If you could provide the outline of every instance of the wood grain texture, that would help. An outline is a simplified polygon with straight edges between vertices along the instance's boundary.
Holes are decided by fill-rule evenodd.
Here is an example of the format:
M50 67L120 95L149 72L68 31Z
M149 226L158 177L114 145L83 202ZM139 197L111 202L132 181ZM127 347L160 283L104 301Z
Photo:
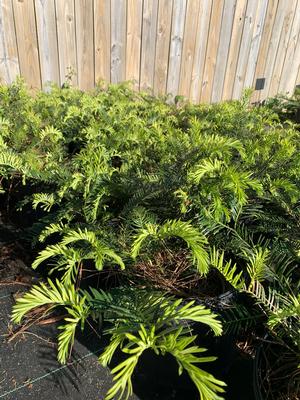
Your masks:
M55 82L56 84L60 84L59 62L58 55L57 29L56 24L56 19L55 4L54 0L35 0L35 5L37 28L40 64L41 72L42 86L45 88L49 82Z
M93 22L94 24L93 9L93 0L76 0L75 3L76 29L76 42L77 58L78 80L78 86L84 90L87 90L93 88L95 83L94 54L94 29Z
M110 47L111 49L110 39L111 35L110 34L111 30L110 19L110 0L94 0L94 27L95 69L95 83L102 80L109 82L110 80L110 67L111 63L110 54Z
M116 83L121 82L125 80L126 56L126 0L111 0L111 82Z
M227 59L229 54L230 42L234 16L236 4L236 0L225 0L223 15L222 19L220 37L217 56L216 65L214 73L214 78L213 85L212 89L211 102L219 102L222 98L222 94L225 76Z
M241 40L239 53L238 60L234 82L232 97L233 99L237 99L241 97L244 86L246 71L249 58L252 37L255 24L256 15L259 8L259 0L252 0L248 2L244 24L243 32Z
M237 0L231 36L229 53L226 66L226 70L224 83L223 90L222 99L225 100L231 99L233 90L233 87L235 79L236 69L238 62L239 52L243 30L246 13L247 0Z
M173 1L171 0L160 0L159 5L158 16L158 20L156 40L156 53L155 58L154 81L154 94L166 94L167 78L168 70L169 52L170 40L171 28L171 24Z
M293 75L290 70L291 70L291 65L294 65L297 69L297 46L300 39L300 1L298 0L297 7L298 12L295 14L288 45L284 62L280 78L278 90L279 93L290 94L293 92L294 88L292 83L293 79L291 75Z
M285 79L284 83L284 87L282 91L282 92L286 94L291 95L294 93L295 87L296 85L300 84L300 35L298 35L298 38L295 47L294 57L293 58L289 69L287 69L288 72Z
M295 57L293 63L294 68L291 69L290 78L290 88L288 85L288 94L291 95L293 94L296 88L296 86L300 85L300 40L298 40L297 45L297 47ZM297 71L297 65L298 67L298 74Z
M201 89L203 73L204 69L206 52L208 37L209 26L212 6L213 2L212 0L203 0L200 4L199 16L198 21L196 37L194 58L190 90L190 100L194 103L198 103L200 100Z
M209 32L205 63L204 72L202 80L201 94L200 98L201 102L210 102L211 100L214 76L215 69L219 44L222 18L224 4L224 0L214 0L213 2L210 23L210 27Z
M0 79L3 83L8 84L12 83L15 79L20 73L19 66L18 54L16 38L12 5L11 0L2 0L0 4Z
M279 42L275 61L274 66L272 73L272 78L269 86L268 97L274 96L278 91L280 80L285 58L287 51L292 28L294 19L297 18L297 14L294 13L297 2L297 0L290 0L287 5L286 12Z
M144 0L143 15L142 40L141 64L140 85L140 89L145 90L151 91L153 89L154 81L155 53L156 49L156 31L157 27L158 5L158 0Z
M46 87L49 80L62 84L67 81L81 89L88 90L101 80L114 83L130 80L134 82L134 88L149 91L158 94L183 95L193 102L216 102L227 99L239 98L246 87L255 87L257 78L265 78L265 88L254 91L251 100L257 102L281 92L292 94L299 79L300 51L300 0L0 0L0 80L10 84L20 73L32 88Z
M200 4L199 0L188 0L186 12L185 25L183 47L182 51L181 64L180 76L179 89L179 94L189 98L190 91L190 87L192 76L194 57L197 30L190 27L196 27L198 23Z
M262 37L263 28L266 16L268 1L264 0L260 0L258 4L257 10L256 17L254 24L253 36L252 36L250 49L244 83L244 88L252 87L254 83L253 80L255 72L256 67L259 48Z
M180 70L183 40L185 19L187 0L174 0L172 16L172 24L171 35L170 48L169 61L168 72L167 89L167 93L174 96L178 94L179 81L180 77Z
M261 39L257 58L255 72L253 82L253 87L255 88L256 79L264 77L264 73L266 62L267 61L266 56L272 33L278 5L279 1L277 0L268 0L268 5ZM260 91L254 91L250 101L258 102L260 98Z
M127 34L126 57L126 80L130 80L134 82L134 86L137 90L139 87L140 74L141 52L142 25L143 0L128 0L127 7Z
M68 79L75 87L78 83L77 58L76 46L75 25L75 15L74 0L55 0L56 6L57 31L58 39L59 63L61 85Z
M17 44L18 42L18 51L20 67L20 72L27 82L30 88L35 89L41 87L40 67L38 45L36 24L35 15L34 4L33 0L20 1L18 0L13 0L13 9L15 21Z
M108 82L110 81L110 0L94 0L94 30L95 64L95 83L101 80Z
M280 0L277 9L276 16L274 22L272 33L269 44L268 50L266 54L267 61L265 67L263 75L265 78L265 84L264 88L260 93L260 100L264 99L268 96L270 85L271 85L272 75L275 63L278 48L283 27L285 19L286 19L288 11L288 6L289 2L287 3L281 0Z

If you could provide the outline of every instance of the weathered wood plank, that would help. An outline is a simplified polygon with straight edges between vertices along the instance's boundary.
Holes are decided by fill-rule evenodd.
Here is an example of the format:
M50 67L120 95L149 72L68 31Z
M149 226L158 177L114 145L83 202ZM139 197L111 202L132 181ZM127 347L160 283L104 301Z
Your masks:
M155 57L156 45L156 34L157 24L158 4L158 0L144 0L143 15L142 40L141 64L140 85L140 89L145 90L153 90L154 78Z
M77 56L78 84L81 89L86 90L93 88L95 83L94 56L94 29L93 22L94 24L93 11L93 0L76 0L75 3L76 36Z
M198 22L200 3L198 0L188 0L186 12L185 25L183 47L182 51L181 66L179 88L179 94L189 98L191 80L192 78L193 65L195 49L196 38L197 30L193 27L196 27Z
M219 43L224 2L224 0L214 0L211 14L210 25L206 55L204 71L203 77L202 81L201 94L200 98L201 102L210 102L212 93L213 83Z
M298 1L297 8L295 9L299 11L295 13L293 24L289 41L285 59L281 74L278 90L279 93L285 93L292 94L294 90L294 84L292 83L293 79L293 68L297 69L297 61L296 57L297 53L297 45L300 39L300 4L299 0ZM300 52L299 48L298 51Z
M159 4L158 17L158 23L157 30L155 63L154 80L154 94L165 94L166 90L167 82L168 67L169 55L170 37L171 31L171 24L173 1L171 0L160 0Z
M31 89L41 88L41 83L40 68L38 47L37 32L36 26L34 5L33 0L21 1L13 0L13 9L15 21L17 42L18 48L20 71Z
M238 60L239 54L240 45L242 36L243 28L246 14L247 0L237 0L231 36L229 53L226 68L224 84L223 89L222 99L225 100L231 99Z
M300 84L300 34L299 34L295 49L294 56L292 62L288 71L287 78L285 79L285 83L284 90L281 91L290 95L294 94L295 86L299 84Z
M300 38L300 34L299 37L295 54L295 57L293 61L293 68L291 69L290 78L290 83L289 81L290 86L288 85L287 87L289 96L293 94L296 88L296 86L300 85ZM297 71L297 66L298 68L298 74Z
M267 53L266 54L267 61L265 67L264 73L265 83L264 89L260 93L260 100L264 99L268 96L270 85L271 85L272 75L276 58L277 52L284 23L284 21L287 15L287 11L289 2L287 3L284 1L279 1L275 19L271 36Z
M264 73L266 62L266 56L268 49L269 44L271 37L277 9L278 5L278 0L268 0L268 6L264 23L263 31L258 53L255 72L253 82L253 87L255 88L256 79L264 77ZM260 91L255 90L251 98L251 102L258 102L260 98Z
M16 38L12 5L11 0L2 0L0 6L0 80L6 84L10 84L20 73L19 67L18 52Z
M58 46L59 56L60 78L62 85L67 79L74 85L78 85L78 80L76 42L75 29L75 17L74 0L56 0L56 12L57 24Z
M49 82L55 82L56 84L60 84L59 62L58 57L57 31L56 22L55 4L54 0L35 0L36 19L37 25L38 41L40 62L42 85L45 88Z
M111 46L110 41L111 34L110 17L110 0L94 0L94 35L95 57L95 82L103 80L109 83L110 79L110 67L111 63L110 54L110 50Z
M237 99L241 96L244 86L245 77L249 56L251 44L251 41L255 24L255 20L258 9L258 0L251 0L247 5L247 7L240 47L236 72L234 79L234 83L232 95L232 99Z
M180 70L182 50L183 39L185 18L183 16L185 15L186 11L187 0L174 0L172 18L171 41L170 46L169 63L168 72L167 89L167 93L171 94L174 96L178 94L179 81L180 77Z
M111 0L111 82L114 83L120 82L125 80L126 58L126 0Z
M137 90L139 87L140 74L141 52L142 25L143 0L128 0L127 7L127 35L126 58L126 80L130 80L134 82L134 86Z
M212 89L211 102L217 102L221 100L225 76L227 59L228 58L230 43L231 34L236 4L236 0L225 0L222 20L221 27L220 38L216 63L213 85Z
M284 62L287 51L289 41L294 19L295 17L297 20L297 16L295 13L295 8L297 4L297 0L290 0L286 5L286 13L278 46L276 58L274 63L274 67L272 73L272 78L269 86L268 97L274 96L278 91L282 69L283 69Z
M245 77L244 86L245 88L249 87L253 87L253 79L254 77L259 49L262 37L263 28L266 16L268 1L266 0L260 0L258 5L256 17L254 25L253 36L251 42L250 50L248 60Z
M192 74L190 92L190 100L195 103L199 103L200 99L202 80L205 62L206 51L208 38L209 27L211 12L212 4L213 4L212 0L203 0L200 4L199 16L198 21L196 39L195 46L195 50Z

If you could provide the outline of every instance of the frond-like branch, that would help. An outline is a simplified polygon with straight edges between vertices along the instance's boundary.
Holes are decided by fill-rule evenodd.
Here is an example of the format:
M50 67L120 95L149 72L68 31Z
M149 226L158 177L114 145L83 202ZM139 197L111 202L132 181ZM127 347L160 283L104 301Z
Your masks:
M148 240L165 241L167 238L176 237L180 238L185 241L192 254L194 264L197 266L198 271L202 274L206 274L208 271L208 255L206 249L207 239L200 231L193 227L190 223L179 220L170 220L162 225L151 224L147 224L145 228L140 229L137 234L133 243L131 254L133 258L136 258L139 253L142 246L147 238Z

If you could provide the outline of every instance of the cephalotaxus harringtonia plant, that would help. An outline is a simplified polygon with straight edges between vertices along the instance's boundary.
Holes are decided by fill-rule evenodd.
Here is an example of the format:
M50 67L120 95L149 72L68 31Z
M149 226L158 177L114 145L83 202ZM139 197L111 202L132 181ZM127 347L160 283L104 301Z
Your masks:
M102 313L113 325L111 344L101 357L101 362L106 365L115 349L123 350L129 357L115 372L115 384L108 396L131 393L131 373L144 348L151 348L160 354L171 353L177 359L180 369L186 369L203 398L218 398L222 385L198 370L200 359L198 347L191 342L186 323L174 316L188 303L161 294L163 307L157 310L157 304L134 315L131 304L135 292L137 298L155 296L157 292L172 294L186 299L205 296L212 298L226 330L249 332L258 327L263 339L268 334L278 347L274 352L279 356L288 350L296 360L299 340L299 314L300 196L300 133L298 127L280 117L268 106L252 107L247 92L242 100L210 105L194 105L186 103L167 104L164 99L132 91L128 85L111 86L84 93L74 88L51 86L51 90L30 96L22 83L18 81L9 86L0 86L0 188L1 202L11 218L26 215L26 237L28 245L38 245L39 253L32 265L45 275L52 274L59 279L57 283L36 287L17 303L13 319L18 320L31 308L40 304L61 305L68 309L69 318L61 332L59 354L61 362L67 358L77 325ZM97 274L88 292L80 291L82 280ZM198 322L204 322L204 314L210 327L215 320L209 311L203 310ZM171 322L166 315L171 304L177 304ZM109 283L106 293L97 291L104 281ZM295 371L290 369L281 376L296 376ZM295 382L291 379L287 386L297 392ZM290 104L294 113L298 99L294 98ZM228 294L226 308L222 307L223 296ZM118 292L122 306L115 308ZM282 398L281 388L274 396ZM131 292L126 303L125 291ZM160 321L152 309L159 311ZM189 310L199 306L189 305Z
M217 335L222 334L222 326L216 315L206 308L200 305L195 305L193 301L185 302L181 299L176 299L172 296L168 296L156 291L141 290L133 288L121 288L113 289L109 292L93 289L89 291L76 291L73 285L65 285L57 281L55 283L49 280L47 285L43 283L36 285L22 297L18 299L13 309L12 318L15 323L20 323L24 315L38 307L49 305L48 311L61 306L67 314L63 325L58 328L62 331L58 337L58 358L60 362L65 363L69 356L73 344L77 325L83 329L87 318L98 319L110 323L110 327L104 333L111 335L110 342L98 359L103 366L109 365L115 352L119 349L127 356L125 360L112 369L114 384L108 392L106 399L111 400L117 397L127 399L133 393L132 380L132 375L143 352L148 349L152 350L158 355L171 354L177 361L180 374L185 370L197 388L201 400L213 400L222 399L221 394L224 390L225 384L199 367L199 364L214 361L216 357L199 355L207 350L200 347L195 343L197 336L192 334L191 322L205 324Z

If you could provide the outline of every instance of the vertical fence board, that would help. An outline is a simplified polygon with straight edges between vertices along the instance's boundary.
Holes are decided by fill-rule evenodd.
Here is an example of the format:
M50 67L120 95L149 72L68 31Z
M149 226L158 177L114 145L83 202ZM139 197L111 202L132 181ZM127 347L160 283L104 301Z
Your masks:
M169 63L168 72L167 89L167 93L172 94L173 96L177 95L178 91L180 75L180 69L182 50L185 17L187 0L174 0L172 18L172 22L171 39L170 46Z
M202 82L200 101L205 102L210 102L212 93L213 84L215 67L217 58L218 47L220 36L222 17L224 4L224 0L214 0L213 2L208 39L207 49L205 63L204 72Z
M268 6L264 25L258 54L256 62L256 67L253 82L253 87L255 88L256 79L262 78L264 77L264 73L266 62L266 56L273 29L274 21L275 21L276 13L278 5L278 0L268 0ZM259 101L260 97L260 91L255 90L251 98L252 101L255 102Z
M284 21L279 43L276 58L274 63L274 67L272 73L272 77L269 88L268 96L273 96L277 93L279 86L281 74L285 58L287 51L291 30L293 23L294 17L296 18L294 12L297 0L290 0L287 6L287 12Z
M111 82L114 83L120 82L125 80L125 74L126 52L126 0L111 0Z
M110 22L110 0L94 0L94 41L95 51L94 55L95 59L95 84L100 80L108 82L110 81L110 61L111 63L110 54L110 29L111 31Z
M165 94L166 90L168 69L169 53L170 40L171 28L171 23L173 0L160 0L159 4L158 17L157 35L156 50L155 62L154 81L154 94Z
M212 90L211 102L217 102L221 100L224 81L226 69L226 64L228 56L230 44L230 40L233 22L234 15L236 4L236 0L225 0L220 36L216 65Z
M186 12L185 25L183 45L181 61L181 66L179 88L179 94L184 96L189 97L190 89L190 85L192 77L193 66L195 47L196 37L197 31L194 27L197 26L198 19L199 13L200 2L197 0L188 0Z
M35 4L37 27L41 73L42 85L44 88L48 82L54 82L58 84L60 83L58 52L57 35L56 20L55 5L54 0L35 0Z
M150 90L153 88L154 80L155 55L156 47L156 32L157 24L158 4L158 0L144 0L143 16L142 39L141 65L140 76L140 88L144 90Z
M300 12L295 14L293 24L289 41L288 45L285 59L280 78L278 90L279 93L288 93L291 89L293 92L293 87L289 84L290 80L290 68L293 63L294 62L297 48L297 44L300 39ZM299 6L299 0L298 1Z
M13 12L11 0L2 0L0 6L0 79L4 83L8 84L12 83L19 73L19 64L15 30Z
M229 53L226 66L225 78L224 83L223 90L222 99L225 100L231 99L235 77L236 69L238 61L239 51L243 29L245 18L246 12L247 0L237 0L231 37Z
M256 19L254 24L254 28L253 35L250 48L249 57L246 70L244 85L244 87L251 87L253 83L253 79L254 77L257 60L259 48L262 37L262 33L265 19L266 18L266 14L268 2L267 0L260 0L257 11Z
M141 54L141 45L142 23L143 4L143 0L128 0L127 9L127 34L126 57L126 80L130 80L134 81L134 87L137 88L139 87L140 70Z
M281 34L285 18L286 18L287 5L284 1L279 1L275 19L271 36L267 53L266 54L267 61L265 65L264 75L265 79L265 84L264 88L260 93L260 99L263 99L267 97L271 83L272 78L272 74L276 58L278 46L280 41Z
M249 55L255 20L258 8L258 0L252 0L248 1L243 31L242 35L238 60L234 82L232 97L233 99L237 99L241 96L244 85L245 76L246 72Z
M208 38L209 26L212 4L212 0L203 0L200 4L198 23L197 30L195 46L195 50L193 66L191 82L190 93L190 98L192 102L197 103L200 101L200 97L202 80L205 62L205 58Z
M74 0L55 0L56 4L57 31L58 39L59 64L60 68L60 77L62 85L68 78L72 84L77 85L78 81L77 72L76 38L75 35L75 19Z
M77 57L78 79L78 86L84 90L87 90L93 88L95 83L94 58L94 33L93 20L94 22L93 13L93 0L76 0L75 3L76 36Z
M35 13L33 0L21 1L13 0L13 7L16 29L16 35L18 46L18 50L20 67L20 71L31 88L40 88L41 86L40 68L38 46Z
M291 63L292 68L290 67L286 76L285 76L283 89L282 88L281 92L291 95L294 93L295 87L298 84L300 84L300 35L299 33L297 43L296 41L294 56Z

